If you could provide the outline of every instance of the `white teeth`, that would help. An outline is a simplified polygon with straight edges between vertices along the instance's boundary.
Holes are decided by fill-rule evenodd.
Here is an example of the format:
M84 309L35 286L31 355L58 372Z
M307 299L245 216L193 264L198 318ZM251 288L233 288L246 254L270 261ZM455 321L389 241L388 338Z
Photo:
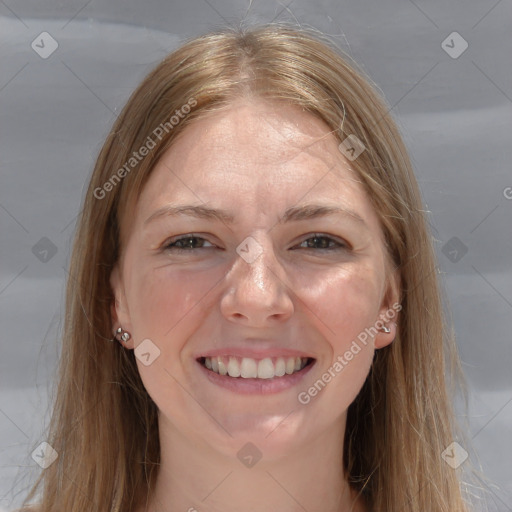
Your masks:
M254 378L258 377L258 364L254 359L244 358L243 357L240 368L240 373L241 377L246 378Z
M236 358L230 356L227 368L228 373L230 377L240 377L241 373L241 370L238 362Z
M308 358L292 357L267 358L258 361L251 358L238 358L231 356L229 357L204 357L204 365L206 368L224 376L248 378L270 379L274 377L281 377L286 374L290 375L304 368L307 364Z
M276 360L275 369L275 376L279 377L285 375L286 371L286 365L284 359L285 358L280 357Z
M259 362L258 366L257 377L261 379L266 379L273 378L275 374L274 366L270 358L265 358Z
M218 363L218 367L220 375L227 375L228 371L223 361L219 358ZM208 359L207 357L206 359Z

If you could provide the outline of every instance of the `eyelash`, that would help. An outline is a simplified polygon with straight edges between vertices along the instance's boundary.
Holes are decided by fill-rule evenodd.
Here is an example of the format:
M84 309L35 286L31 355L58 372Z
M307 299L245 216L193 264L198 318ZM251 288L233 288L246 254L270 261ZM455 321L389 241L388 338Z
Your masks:
M201 240L212 243L201 237L189 234L175 239L171 239L162 246L162 250L176 252L189 252L198 249L202 249L202 247L196 248L184 248L173 245L184 240ZM346 251L350 249L347 243L338 241L332 237L318 233L314 233L310 237L303 240L299 245L300 245L309 240L317 239L325 239L329 241L329 245L332 242L339 246L335 247L319 248L315 250L327 251L344 250ZM316 249L309 247L303 247L300 249ZM212 248L214 247L206 247L206 249Z

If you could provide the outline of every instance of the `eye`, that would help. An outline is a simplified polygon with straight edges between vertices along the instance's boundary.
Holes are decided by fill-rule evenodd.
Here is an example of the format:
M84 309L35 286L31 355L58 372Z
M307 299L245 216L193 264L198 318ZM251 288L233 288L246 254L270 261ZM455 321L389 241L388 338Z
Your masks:
M204 244L209 244L209 246L214 247L210 242L201 237L195 236L191 234L187 234L189 235L182 236L178 238L174 238L166 241L162 247L162 250L173 251L177 252L184 251L182 252L189 251L196 249L208 247Z
M344 242L335 239L329 236L324 235L320 234L314 234L314 235L300 243L298 247L304 249L308 249L335 250L348 250L349 248L348 244Z

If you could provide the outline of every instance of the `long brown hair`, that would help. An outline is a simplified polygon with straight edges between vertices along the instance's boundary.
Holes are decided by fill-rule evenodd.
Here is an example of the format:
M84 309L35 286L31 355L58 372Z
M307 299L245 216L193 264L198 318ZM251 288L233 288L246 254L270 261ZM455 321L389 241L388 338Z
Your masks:
M358 173L380 220L391 262L399 274L401 307L397 337L390 346L377 351L369 376L348 412L343 463L352 486L364 494L371 511L462 512L465 508L456 472L444 462L440 454L453 440L455 424L444 372L458 369L455 345L444 324L435 257L420 195L406 149L385 103L366 79L330 41L310 31L274 24L246 29L224 29L190 40L160 63L137 88L116 121L101 150L86 193L74 243L69 272L57 395L47 439L60 456L43 472L26 499L27 504L42 486L40 512L131 511L144 501L155 481L160 454L156 407L140 380L133 353L112 342L111 306L114 298L108 278L121 252L121 227L159 158L190 123L228 106L236 99L253 96L295 104L323 121L340 142L354 134L367 148L350 165ZM146 146L143 159L132 156Z

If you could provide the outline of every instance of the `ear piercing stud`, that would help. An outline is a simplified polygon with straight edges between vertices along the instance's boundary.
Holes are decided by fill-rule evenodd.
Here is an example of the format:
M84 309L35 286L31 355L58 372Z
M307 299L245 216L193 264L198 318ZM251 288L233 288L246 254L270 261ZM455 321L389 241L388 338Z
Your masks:
M115 331L114 336L117 341L121 341L126 342L131 338L131 336L129 332L125 331L120 327Z

